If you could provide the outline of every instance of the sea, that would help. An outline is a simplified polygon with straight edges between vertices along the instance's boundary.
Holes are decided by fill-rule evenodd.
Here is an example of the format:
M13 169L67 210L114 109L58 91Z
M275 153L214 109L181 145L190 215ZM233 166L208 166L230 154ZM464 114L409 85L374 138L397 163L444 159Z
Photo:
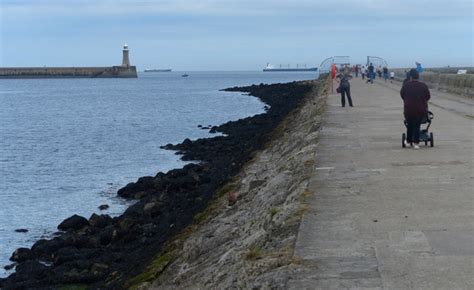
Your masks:
M4 277L12 272L3 269L12 253L17 247L30 247L39 238L50 238L61 221L75 213L88 218L93 213L119 215L132 203L115 196L118 189L142 176L153 176L158 172L180 167L185 164L175 152L159 149L162 144L182 142L186 138L192 139L214 137L206 130L201 130L198 126L218 125L228 121L263 113L265 104L256 98L237 92L223 92L219 90L229 87L263 83L267 84L314 79L319 76L314 72L187 72L188 77L182 77L183 72L140 73L137 79L0 79L0 276ZM106 211L100 211L97 207L103 204L110 205ZM26 233L15 232L18 229L27 229Z

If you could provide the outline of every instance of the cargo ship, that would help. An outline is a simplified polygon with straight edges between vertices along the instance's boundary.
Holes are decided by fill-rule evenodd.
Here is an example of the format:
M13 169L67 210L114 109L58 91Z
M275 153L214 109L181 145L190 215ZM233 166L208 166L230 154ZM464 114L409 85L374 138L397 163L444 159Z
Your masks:
M290 67L290 65L284 66L280 64L281 65L277 68L272 65L269 63L267 63L266 67L262 70L265 72L295 72L312 71L316 71L319 69L316 67L306 67L306 65L301 66L297 65L295 66L297 67Z
M145 72L170 72L173 70L171 69L152 69L148 68L143 71Z

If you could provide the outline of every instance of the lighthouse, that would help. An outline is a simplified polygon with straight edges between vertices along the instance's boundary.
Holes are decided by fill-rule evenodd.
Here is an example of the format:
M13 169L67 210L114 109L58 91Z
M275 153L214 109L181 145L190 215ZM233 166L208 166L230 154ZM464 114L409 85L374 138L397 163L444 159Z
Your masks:
M129 52L128 45L126 44L124 44L123 49L123 53L122 66L125 67L129 67L130 65L129 56Z

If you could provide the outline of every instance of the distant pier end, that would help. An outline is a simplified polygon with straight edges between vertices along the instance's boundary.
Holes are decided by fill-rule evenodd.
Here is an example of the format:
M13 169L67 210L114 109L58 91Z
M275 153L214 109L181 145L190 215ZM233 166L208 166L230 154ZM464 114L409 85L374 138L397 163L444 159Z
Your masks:
M98 67L0 67L0 78L137 78L136 66L130 66L128 46L125 44L123 48L122 66Z

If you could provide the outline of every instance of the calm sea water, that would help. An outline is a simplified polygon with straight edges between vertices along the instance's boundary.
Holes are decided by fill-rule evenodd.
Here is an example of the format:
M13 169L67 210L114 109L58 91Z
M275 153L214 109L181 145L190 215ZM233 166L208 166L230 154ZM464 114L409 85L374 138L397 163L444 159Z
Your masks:
M219 92L219 89L235 86L313 79L318 76L314 73L212 72L190 72L188 78L182 78L180 73L141 73L137 79L56 79L0 80L0 267L6 265L11 254L18 247L29 247L38 238L51 236L59 222L75 213L88 217L94 212L99 213L98 206L106 203L111 207L102 214L119 215L129 204L115 196L117 189L145 175L154 175L159 171L165 171L184 165L173 152L159 149L161 145L180 142L186 138L213 137L206 131L199 129L197 125L215 125L263 112L264 104L257 99L237 93ZM15 233L18 228L29 229L28 233ZM1 269L0 276L9 274Z

